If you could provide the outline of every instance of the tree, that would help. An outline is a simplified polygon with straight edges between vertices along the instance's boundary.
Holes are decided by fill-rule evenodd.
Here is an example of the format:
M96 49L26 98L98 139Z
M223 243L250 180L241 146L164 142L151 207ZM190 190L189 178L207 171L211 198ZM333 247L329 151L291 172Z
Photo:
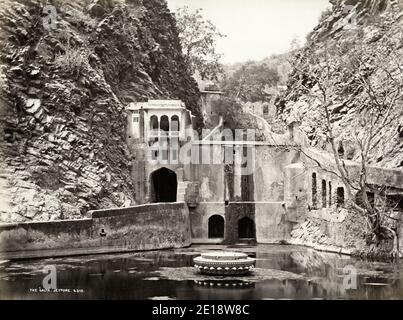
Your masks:
M223 119L223 127L232 130L234 134L236 129L255 129L255 137L256 141L264 141L265 137L264 132L257 127L259 127L257 122L256 117L248 113L243 113L242 102L232 97L223 97L219 99L212 102L212 106L216 114Z
M369 200L368 193L374 189L368 182L368 167L371 160L375 155L384 152L385 141L396 138L397 132L389 129L397 126L399 122L403 120L403 70L400 63L403 59L403 52L391 41L382 46L364 43L357 34L351 41L337 42L327 42L320 47L312 44L294 60L294 66L293 83L295 91L308 97L311 113L316 117L317 131L325 136L330 146L335 165L334 173L342 180L346 188L347 200L351 208L366 217L373 244L385 239L393 239L393 249L391 253L394 257L399 256L398 239L398 231L400 220L390 215L386 208L377 206ZM355 142L358 150L359 174L355 175L348 169L342 156L339 152L339 142L348 137ZM348 127L337 126L348 112L339 112L344 108L348 109L349 116Z
M213 80L218 80L219 76L224 72L220 63L222 55L216 52L216 40L225 36L219 32L214 24L210 20L205 20L202 14L202 9L191 11L189 7L185 6L178 9L176 13L177 25L179 32L180 39L185 57L191 74L199 73L202 79Z
M238 98L245 102L269 101L271 97L268 91L270 87L276 86L280 79L278 71L264 63L260 64L252 61L243 65L227 78L223 81L222 86L224 90L231 96Z
M239 123L239 119L243 116L242 107L240 103L234 99L230 97L223 97L223 98L213 101L212 106L218 116L222 117L224 121L224 127L231 129L240 129Z

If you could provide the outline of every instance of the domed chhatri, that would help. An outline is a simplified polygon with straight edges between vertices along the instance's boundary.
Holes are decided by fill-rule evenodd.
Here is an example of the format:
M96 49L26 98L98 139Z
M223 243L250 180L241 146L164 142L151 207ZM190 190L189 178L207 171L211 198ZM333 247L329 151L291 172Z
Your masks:
M248 257L245 253L235 252L210 252L206 253L202 253L201 256L194 258L194 267L200 272L204 274L215 275L241 275L246 274L252 271L255 265L256 259Z

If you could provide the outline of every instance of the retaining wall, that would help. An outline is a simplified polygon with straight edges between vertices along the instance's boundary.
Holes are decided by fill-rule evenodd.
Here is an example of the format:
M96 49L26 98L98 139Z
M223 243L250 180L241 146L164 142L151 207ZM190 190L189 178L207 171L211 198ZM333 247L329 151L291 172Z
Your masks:
M125 208L91 211L92 218L76 220L66 220L47 222L0 224L0 258L24 258L47 257L116 252L151 250L185 247L190 245L190 226L188 209L186 203L166 203L162 204L151 204Z

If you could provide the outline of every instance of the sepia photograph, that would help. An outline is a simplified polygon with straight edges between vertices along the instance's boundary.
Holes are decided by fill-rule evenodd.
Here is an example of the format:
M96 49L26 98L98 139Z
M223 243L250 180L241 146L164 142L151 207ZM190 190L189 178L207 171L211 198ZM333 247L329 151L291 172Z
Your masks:
M256 312L255 302L264 300L264 309L274 300L403 300L403 70L403 0L0 0L0 300L127 300L144 302L146 314L153 319L216 316L250 316Z

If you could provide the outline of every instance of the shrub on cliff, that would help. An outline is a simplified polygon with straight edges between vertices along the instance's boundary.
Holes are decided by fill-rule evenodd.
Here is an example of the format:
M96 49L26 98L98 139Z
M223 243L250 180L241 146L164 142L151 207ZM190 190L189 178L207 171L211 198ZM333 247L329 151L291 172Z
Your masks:
M75 48L68 46L64 53L60 53L56 55L54 62L55 67L60 69L64 73L68 74L74 78L78 78L81 75L85 74L89 68L89 53L87 49L81 48Z

